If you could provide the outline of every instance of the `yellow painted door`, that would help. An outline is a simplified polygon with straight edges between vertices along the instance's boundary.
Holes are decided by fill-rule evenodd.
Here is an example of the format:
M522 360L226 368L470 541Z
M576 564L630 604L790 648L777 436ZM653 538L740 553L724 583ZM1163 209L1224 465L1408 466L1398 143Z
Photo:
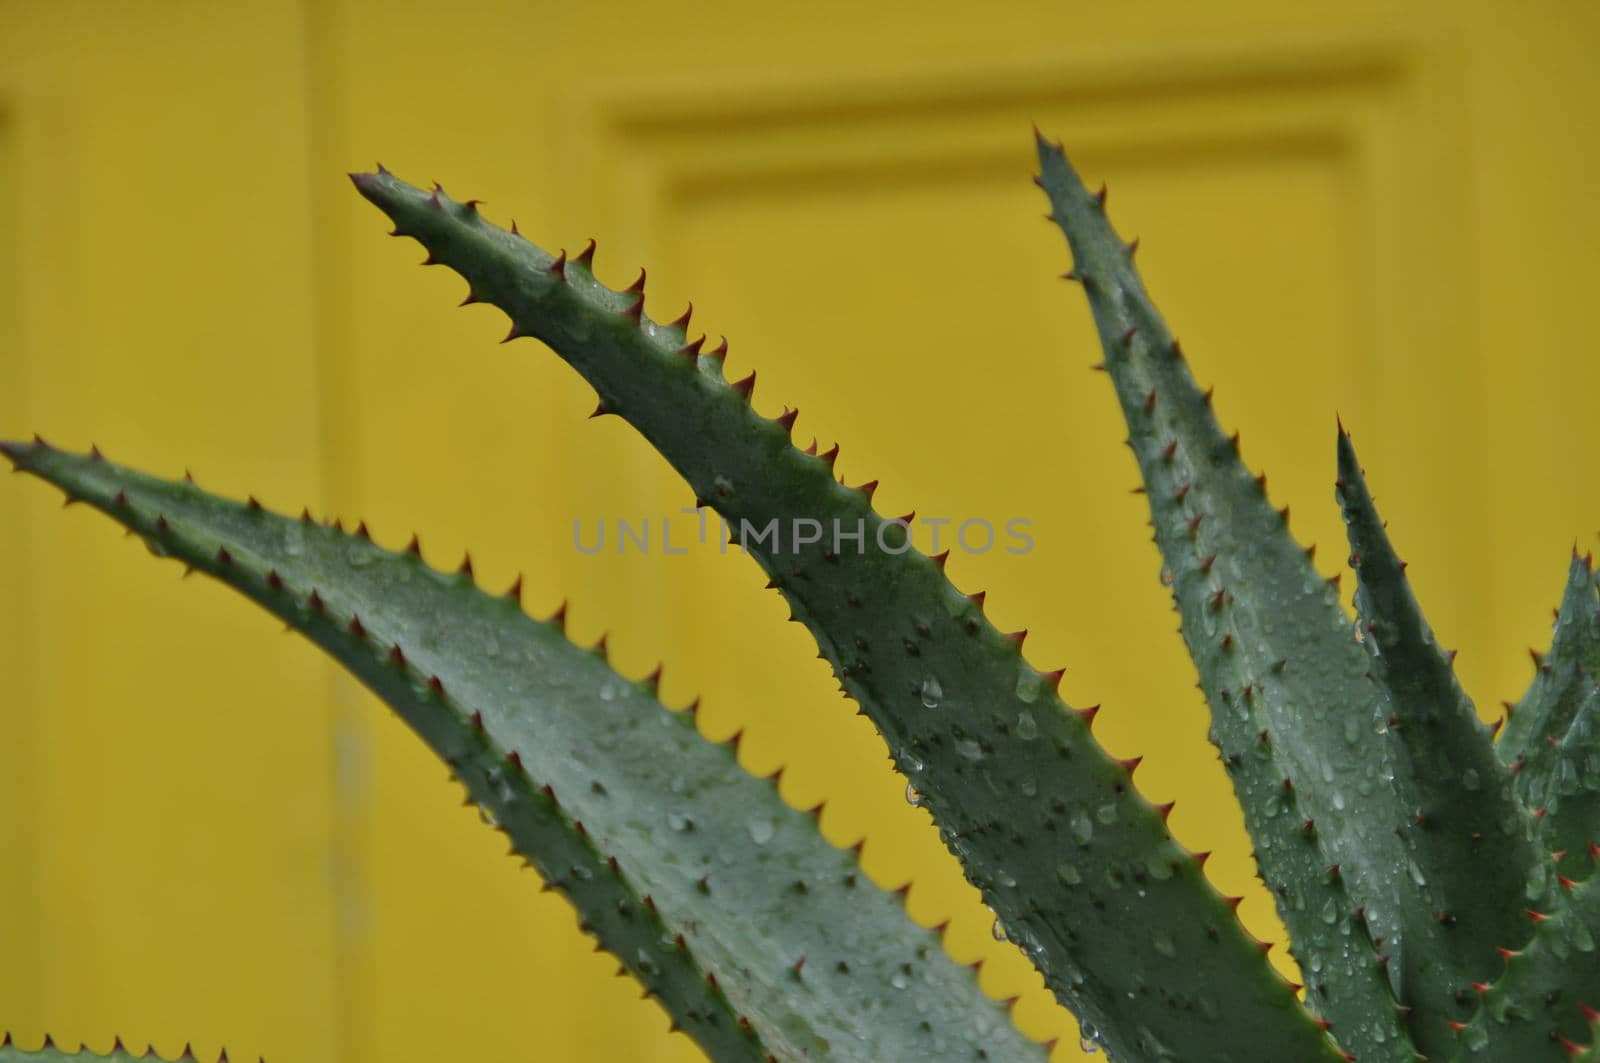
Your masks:
M799 630L745 559L694 542L685 556L576 549L573 522L671 520L679 544L696 537L689 493L624 425L584 419L594 399L569 370L532 343L498 347L504 319L486 307L452 310L464 287L386 229L341 176L378 159L412 182L435 180L551 247L599 240L598 272L618 286L648 266L653 314L694 301L697 326L731 338L730 371L759 369L758 408L801 407L798 432L842 445L847 480L881 479L880 511L1032 523L1028 554L955 552L949 571L1005 627L1027 627L1033 664L1066 667L1069 701L1105 704L1096 729L1114 754L1146 756L1138 782L1190 848L1218 850L1207 870L1258 935L1279 934L1205 731L1116 415L1079 293L1055 280L1068 259L1031 182L1031 122L1062 139L1108 200L1195 365L1328 575L1346 552L1330 493L1334 412L1352 428L1418 589L1487 716L1527 679L1525 646L1543 644L1569 544L1592 545L1600 504L1584 459L1600 441L1584 403L1600 380L1586 347L1586 292L1600 270L1592 196L1595 8L1583 2L1036 3L589 5L0 0L0 432L44 435L275 506L365 519L392 546L416 530L435 564L452 566L469 546L482 583L499 587L523 571L533 612L570 600L576 637L609 639L622 670L640 675L665 659L668 703L705 695L702 728L715 739L744 728L743 761L802 808L827 799L822 830L842 846L866 836L865 869L929 925L953 916L950 947L997 997L1021 993L1017 1021L1077 1059L1075 1027L991 923ZM283 1061L694 1060L696 1052L576 930L570 908L515 865L417 741L356 686L228 593L149 561L100 519L19 482L0 492L0 948L0 1028L104 1046L111 1038Z

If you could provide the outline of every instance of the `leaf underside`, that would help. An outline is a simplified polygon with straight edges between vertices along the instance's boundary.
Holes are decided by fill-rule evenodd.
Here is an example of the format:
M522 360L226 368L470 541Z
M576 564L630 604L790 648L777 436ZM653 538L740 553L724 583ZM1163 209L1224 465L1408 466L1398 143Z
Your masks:
M214 497L187 482L160 481L93 455L72 455L40 443L2 445L17 467L49 481L139 534L157 556L170 556L240 591L328 652L384 700L439 754L520 854L574 903L582 922L713 1059L815 1058L868 1061L918 1057L938 1060L1043 1059L1045 1050L1016 1031L1004 1007L981 994L973 971L956 966L941 949L940 934L911 922L900 897L874 886L860 870L856 852L836 849L819 834L814 815L792 809L778 797L777 779L755 779L737 764L735 744L712 744L699 735L692 712L668 712L654 699L654 681L630 682L612 671L600 653L575 647L564 637L560 617L544 623L524 615L518 593L493 597L476 589L470 571L442 574L425 565L418 551L388 552L365 536Z

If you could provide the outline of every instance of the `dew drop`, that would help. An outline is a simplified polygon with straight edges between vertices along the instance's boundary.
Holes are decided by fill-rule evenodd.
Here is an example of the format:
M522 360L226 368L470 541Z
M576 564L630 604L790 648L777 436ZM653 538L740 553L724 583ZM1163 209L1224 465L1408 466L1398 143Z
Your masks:
M1480 778L1478 772L1473 769L1469 769L1462 774L1461 783L1464 788L1470 791L1476 791L1481 787Z
M675 832L682 832L692 828L693 822L691 818L681 813L675 812L669 812L667 816L668 827Z
M993 922L991 928L992 937L997 941L1005 942L1009 940L1006 930L1000 919L996 917ZM990 911L993 914L992 908Z
M1168 932L1157 930L1152 935L1152 945L1159 954L1169 958L1175 958L1178 952L1172 937Z
M1037 722L1031 712L1024 711L1017 717L1015 732L1018 738L1026 741L1036 738L1039 732Z
M1174 584L1174 578L1172 572L1167 566L1162 566L1160 573L1160 581L1163 586L1170 587Z
M943 696L942 686L937 678L931 675L923 680L920 689L920 695L922 703L926 708L937 708Z
M1543 896L1548 886L1548 874L1547 865L1539 862L1530 870L1525 885L1525 896L1530 900L1538 900Z
M1075 886L1082 883L1082 874L1074 864L1064 862L1057 866L1057 877L1064 885Z
M971 739L962 739L957 742L955 747L958 754L966 759L975 761L983 759L984 754L979 743Z
M758 845L764 845L773 838L775 831L775 825L771 819L760 818L750 821L747 826L751 839Z
M487 772L486 778L496 797L501 803L511 803L516 797L509 774L497 767Z
M892 986L897 989L907 989L910 983L906 975L902 972L897 970L892 976L890 981Z
M1556 790L1560 795L1571 796L1577 794L1581 788L1581 781L1579 777L1577 765L1571 760L1561 760L1557 769Z
M912 783L908 782L906 787L905 794L906 801L912 808L922 808L923 800L922 796Z
M1093 824L1089 816L1082 808L1073 811L1070 820L1071 832L1076 842L1080 845L1087 845L1093 835Z

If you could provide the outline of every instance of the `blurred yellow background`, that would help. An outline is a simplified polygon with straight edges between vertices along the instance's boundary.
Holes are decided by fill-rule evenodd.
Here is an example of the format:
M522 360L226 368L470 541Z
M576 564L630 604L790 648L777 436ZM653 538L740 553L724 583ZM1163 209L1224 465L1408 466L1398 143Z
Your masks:
M533 342L503 347L497 310L452 308L464 291L354 194L342 174L379 160L415 184L435 180L551 248L599 240L598 272L617 287L648 266L656 314L695 300L697 326L732 337L731 371L760 368L759 409L801 406L799 434L843 441L846 479L882 478L879 511L1033 520L1034 552L953 558L956 584L984 589L999 627L1029 627L1032 662L1069 668L1063 691L1074 704L1105 703L1096 731L1114 754L1146 756L1139 783L1190 848L1219 850L1207 869L1257 933L1275 935L1161 585L1135 477L1080 293L1054 279L1069 262L1032 183L1030 121L1064 140L1088 180L1110 182L1110 209L1220 409L1330 575L1346 553L1331 493L1335 411L1353 431L1420 595L1487 717L1523 689L1530 645L1544 646L1569 547L1600 528L1590 290L1600 274L1600 215L1593 198L1600 8L1586 0L1010 3L641 4L0 0L0 434L48 438L279 507L362 517L392 546L416 529L438 565L468 547L486 586L524 572L535 612L569 598L579 639L610 631L616 661L635 675L666 659L666 701L706 695L702 729L718 739L744 726L743 761L758 774L785 762L784 795L801 808L829 799L822 829L840 845L866 835L865 869L891 888L911 878L910 913L929 925L952 915L955 958L992 957L982 984L997 997L1021 992L1020 1024L1076 1060L1076 1028L990 921L796 625L747 560L702 549L682 557L578 553L571 522L676 514L690 493L625 425L585 420L593 394ZM34 483L7 482L0 499L0 1028L104 1048L110 1039L297 1063L472 1059L693 1061L698 1052L576 930L570 908L513 863L417 740L350 680L222 588L190 580Z

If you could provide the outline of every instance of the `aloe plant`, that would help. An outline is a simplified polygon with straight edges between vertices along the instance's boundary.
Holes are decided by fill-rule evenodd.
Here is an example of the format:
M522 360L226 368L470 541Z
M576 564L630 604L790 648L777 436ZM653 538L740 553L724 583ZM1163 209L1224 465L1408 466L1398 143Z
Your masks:
M688 314L663 324L646 313L645 281L615 292L594 278L593 251L552 254L486 221L475 205L377 173L351 175L359 192L469 284L467 301L490 303L575 368L599 393L598 411L628 421L734 529L809 631L1004 929L1114 1061L1549 1060L1598 1057L1588 1004L1600 1002L1595 830L1600 789L1600 597L1589 560L1573 557L1552 646L1497 742L1472 707L1416 603L1345 431L1338 431L1336 496L1349 531L1358 616L1349 616L1219 424L1140 281L1132 255L1058 147L1039 139L1039 177L1093 313L1212 726L1305 986L1285 982L1191 854L1133 783L1138 761L1111 758L1092 735L1095 708L1072 708L1022 654L1023 633L1000 632L944 574L944 559L911 549L907 526L872 509L873 483L848 487L832 473L836 454L794 445L794 412L766 418L751 404L756 375L728 381L725 348L691 337ZM584 927L713 1060L1025 1060L1045 1057L926 930L817 832L815 819L739 768L733 747L703 740L690 712L660 706L654 677L632 682L564 635L563 613L535 621L521 609L521 580L504 594L481 591L467 562L450 573L426 565L417 540L396 551L306 514L294 519L34 440L2 448L15 465L111 516L164 556L230 585L316 643L383 699L441 757L517 854L575 906ZM798 517L836 529L809 542L784 530ZM0 1060L74 1057L2 1045Z

